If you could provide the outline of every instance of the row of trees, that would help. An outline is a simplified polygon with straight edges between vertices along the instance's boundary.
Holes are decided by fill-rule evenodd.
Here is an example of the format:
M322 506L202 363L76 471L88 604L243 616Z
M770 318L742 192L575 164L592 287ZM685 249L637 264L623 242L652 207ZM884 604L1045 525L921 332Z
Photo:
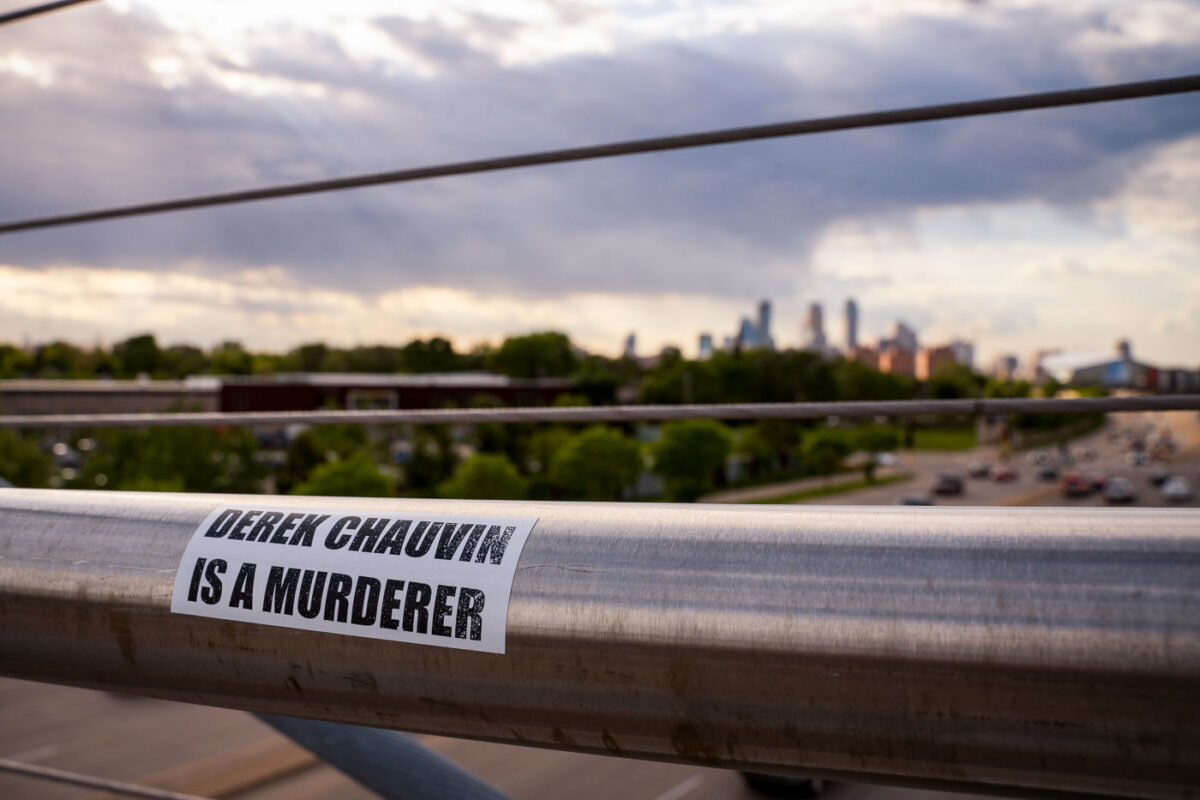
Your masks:
M414 373L486 370L516 378L571 377L590 402L612 402L618 387L638 384L641 401L650 403L739 402L851 399L898 399L912 397L922 388L910 378L885 374L858 362L827 358L807 350L720 352L703 361L684 359L678 350L668 349L650 367L630 358L613 359L583 353L561 332L547 331L506 338L498 347L483 345L461 353L445 338L416 339L402 346L380 345L339 348L320 343L304 344L282 354L250 352L233 340L207 350L185 344L162 347L150 333L131 337L110 347L84 348L61 340L27 350L0 343L0 378L182 377L201 374L241 375L304 372ZM932 397L975 397L988 389L985 380L966 367L947 367L931 378L925 391Z
M444 426L419 426L410 431L334 426L314 428L285 443L260 441L248 431L171 430L101 431L83 438L95 445L58 472L48 457L49 441L0 432L0 476L20 485L43 486L57 476L68 486L190 491L249 492L264 486L283 493L618 499L647 468L660 478L667 499L690 500L724 480L727 457L733 453L742 479L755 482L837 470L850 451L884 451L911 440L911 431L875 426L821 429L810 423L770 420L730 428L712 421L666 424L660 439L648 445L631 436L632 428L491 424L460 430ZM341 348L309 343L282 354L251 353L232 341L206 351L189 346L160 347L152 335L135 336L108 348L87 349L60 342L27 351L0 344L0 377L180 376L199 373L252 374L292 371L424 372L486 369L517 378L564 377L573 381L574 390L563 402L602 404L615 402L621 389L643 402L659 404L903 399L914 397L1029 396L1030 384L993 382L960 365L945 366L923 384L902 376L884 374L862 363L805 351L747 350L693 361L670 349L652 363L583 354L560 332L543 332L507 338L500 346L460 353L445 339L414 340L405 345ZM1064 424L1060 416L1030 415L1015 419L1016 427L1052 428ZM474 405L497 405L496 397L479 396Z
M228 341L207 350L188 344L161 346L152 334L133 336L110 347L85 348L65 341L50 342L27 351L10 344L0 344L0 378L132 378L142 375L164 379L201 374L247 375L286 372L335 372L402 373L443 372L486 369L515 377L569 376L577 372L583 360L563 333L544 332L506 339L498 348L482 345L466 353L458 352L445 338L416 339L402 346L380 345L339 348L320 343L304 344L283 354L249 352L237 341Z
M731 453L747 478L832 473L854 449L886 450L896 447L897 433L875 425L845 429L813 428L797 423L772 421L731 427L715 421L691 420L665 423L654 442L644 442L622 426L478 426L457 432L448 426L421 426L409 431L367 429L360 426L325 426L308 429L286 443L263 441L249 431L237 429L173 428L100 430L53 445L57 464L35 438L0 430L0 473L17 485L152 491L253 493L265 490L296 494L382 496L438 496L452 498L606 500L628 499L640 477L651 473L660 479L662 499L691 501L725 483Z

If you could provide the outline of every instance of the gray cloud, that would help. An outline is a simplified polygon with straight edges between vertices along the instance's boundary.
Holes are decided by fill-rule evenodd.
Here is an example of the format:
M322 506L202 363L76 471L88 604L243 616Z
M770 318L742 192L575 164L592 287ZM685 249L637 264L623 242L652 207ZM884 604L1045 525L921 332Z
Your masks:
M173 90L160 88L144 66L152 54L173 51L172 33L146 14L122 16L97 6L86 21L39 28L20 47L56 58L62 83L44 89L0 73L0 97L21 111L20 123L0 128L0 216L4 219L232 188L664 133L1091 84L1099 61L1106 81L1199 71L1200 48L1115 49L1083 60L1062 45L1083 26L1112 27L1106 16L1069 17L1050 8L1001 16L1002 25L911 16L880 32L784 31L632 46L609 56L581 56L505 69L481 42L503 43L518 33L513 23L475 14L464 29L386 17L375 24L434 71L430 79L360 61L329 34L294 27L279 34L289 45L251 51L249 64L220 63L232 75L321 84L327 96L242 96L203 78ZM688 290L720 296L771 294L792 289L803 274L809 249L832 222L902 214L914 208L1033 199L1075 208L1117 190L1131 168L1158 145L1200 132L1200 104L1182 97L720 147L245 205L0 238L0 262L37 266L66 262L163 269L194 261L215 272L278 264L306 283L370 292L418 283L541 295L580 289L627 291Z

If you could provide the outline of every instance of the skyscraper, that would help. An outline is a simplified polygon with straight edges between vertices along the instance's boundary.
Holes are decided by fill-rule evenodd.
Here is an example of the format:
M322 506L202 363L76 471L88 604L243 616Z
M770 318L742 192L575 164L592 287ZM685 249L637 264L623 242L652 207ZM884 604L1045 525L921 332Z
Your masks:
M858 310L856 302L853 298L847 298L845 305L845 336L847 352L853 352L858 346L857 332L858 326Z
M771 309L771 305L769 301L764 299L759 303L758 310L758 346L762 347L773 348L773 340L770 333Z
M771 311L770 301L762 300L758 306L756 318L745 317L741 318L736 339L737 346L742 349L750 349L759 348L774 349L774 343L770 333Z
M632 332L628 334L625 340L623 350L623 357L626 358L632 359L636 358L636 334Z
M828 347L823 326L823 314L820 302L810 303L808 314L802 330L802 339L806 348L819 351L823 351Z

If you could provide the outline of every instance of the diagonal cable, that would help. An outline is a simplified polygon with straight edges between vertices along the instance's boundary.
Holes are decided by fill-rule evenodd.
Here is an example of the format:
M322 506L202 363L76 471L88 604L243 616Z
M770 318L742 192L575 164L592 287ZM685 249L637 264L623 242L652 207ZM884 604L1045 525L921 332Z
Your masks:
M0 223L0 234L205 207L225 205L452 176L699 147L801 135L1116 101L1200 91L1200 74L1163 79L890 110L668 136L538 152L329 179L106 208Z
M8 12L0 13L0 25L6 24L39 15L59 10L71 6L92 1L94 0L58 0L54 2L50 2Z

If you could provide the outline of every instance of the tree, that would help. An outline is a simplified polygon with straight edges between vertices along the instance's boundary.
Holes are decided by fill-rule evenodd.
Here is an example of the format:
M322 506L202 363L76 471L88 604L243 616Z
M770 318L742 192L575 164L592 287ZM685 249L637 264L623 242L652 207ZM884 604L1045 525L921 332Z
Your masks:
M666 423L662 430L662 436L652 449L655 462L654 471L663 478L669 499L680 501L694 500L712 488L715 476L724 468L726 458L731 448L732 438L727 426L712 420L687 420Z
M806 463L811 470L823 475L830 475L840 467L842 462L850 453L852 449L843 432L827 429L820 429L811 432L804 438L803 451Z
M527 484L509 459L503 455L490 453L479 453L470 457L459 466L452 478L440 484L438 488L439 495L446 498L513 500L525 498Z
M301 345L293 349L287 356L287 362L290 367L293 363L296 370L302 372L318 372L324 368L329 349L324 343L317 342Z
M565 496L572 499L595 500L620 500L624 490L634 482L642 466L641 448L639 444L617 430L601 426L594 426L569 439L557 453L551 465L550 475L552 483Z
M738 450L751 456L752 473L757 474L761 471L794 470L798 464L797 452L801 442L805 423L787 419L765 419L756 422L748 428L743 428Z
M88 377L94 375L94 359L78 347L63 341L56 341L37 347L34 353L32 368L36 376L42 378L73 378Z
M859 361L851 359L839 359L833 363L832 368L839 398L843 400L876 400L913 398L915 389L913 379L904 376L885 373Z
M578 359L567 336L561 332L547 331L507 338L490 359L492 369L502 374L516 378L564 377L573 373L578 365Z
M257 442L252 432L243 429L215 430L204 428L153 428L144 430L128 429L112 429L99 432L95 438L95 445L79 476L70 483L71 487L131 490L154 486L189 492L226 492L249 493L258 491L266 470L256 458Z
M863 463L864 479L868 482L873 482L876 465L875 454L895 450L899 445L899 437L894 428L880 425L867 425L856 430L853 435L853 441L855 448L863 452L865 456Z
M454 449L453 435L450 426L442 424L416 426L413 433L411 454L409 460L404 466L405 488L419 493L432 489L452 475L458 463L458 457Z
M401 351L403 371L415 373L446 372L468 368L467 359L455 352L452 343L441 337L432 337L427 341L416 339L404 346Z
M367 435L363 425L328 425L314 427L304 431L292 439L288 446L283 464L276 476L276 489L282 493L289 493L299 484L308 478L315 468L327 462L346 458L367 447Z
M23 350L8 344L0 344L0 379L9 379L27 376L33 372L33 358Z
M536 430L530 437L526 445L523 459L519 463L522 469L529 477L527 496L531 499L552 500L555 496L555 488L550 476L551 467L558 454L572 437L568 429L562 426L551 426Z
M0 430L0 477L16 486L26 488L43 488L48 485L52 466L51 459L39 450L35 442L8 430Z
M113 356L120 375L124 377L135 377L141 375L153 376L161 367L161 352L154 336L148 333L129 338L113 346Z
M210 356L213 372L220 375L245 375L252 374L254 366L254 357L244 349L240 342L234 341L225 341L211 351Z
M985 384L985 379L975 373L966 365L954 363L943 365L934 371L928 382L928 392L930 397L934 399L953 399L978 397Z
M374 460L368 453L360 451L343 460L331 461L314 468L308 479L294 488L291 494L302 495L372 497L387 497L392 495L392 481L380 471Z
M161 371L172 377L181 378L206 372L210 366L208 357L200 348L189 345L175 345L161 350L159 362Z

